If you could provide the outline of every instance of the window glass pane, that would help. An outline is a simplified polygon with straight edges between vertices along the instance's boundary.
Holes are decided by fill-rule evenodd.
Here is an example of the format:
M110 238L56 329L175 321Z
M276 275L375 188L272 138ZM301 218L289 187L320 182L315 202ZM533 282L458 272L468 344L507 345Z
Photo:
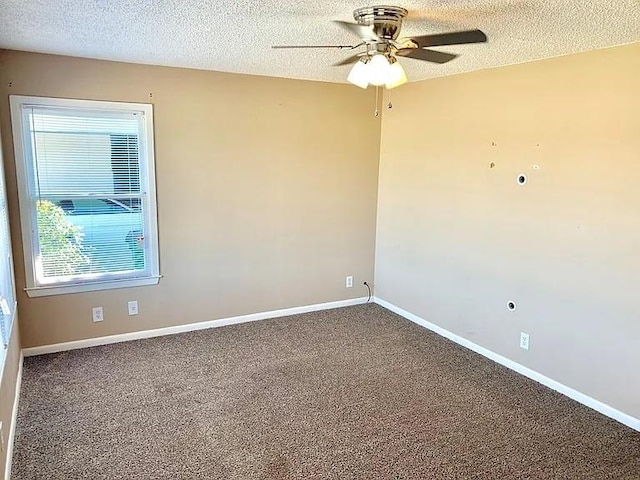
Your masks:
M128 273L145 270L145 247L144 194L141 190L140 157L141 117L130 112L84 112L65 109L30 107L25 109L25 121L30 127L32 166L32 195L37 214L38 255L36 259L36 275L42 282L50 282L64 277L116 273Z
M41 277L46 278L75 275L119 272L145 269L144 243L144 223L141 210L120 203L117 199L101 198L74 199L61 200L40 200L37 207L38 219L38 234L40 247Z
M92 273L104 273L135 270L144 270L144 223L139 201L135 209L113 198L75 198L63 200L40 200L38 208L38 229L45 277L54 276ZM46 245L50 240L54 241L55 245Z
M64 109L55 110L30 108L26 110L27 115L26 122L30 126L33 163L33 190L41 195L68 194L89 194L140 193L139 146L139 134L142 118L131 113L117 117L105 111L106 118L101 118L94 113L93 117L85 116L72 116Z
M0 340L3 346L7 346L9 341L10 323L13 319L14 299L13 279L10 239L8 227L8 210L5 191L4 179L1 160L0 163ZM2 357L0 357L0 365L2 365Z

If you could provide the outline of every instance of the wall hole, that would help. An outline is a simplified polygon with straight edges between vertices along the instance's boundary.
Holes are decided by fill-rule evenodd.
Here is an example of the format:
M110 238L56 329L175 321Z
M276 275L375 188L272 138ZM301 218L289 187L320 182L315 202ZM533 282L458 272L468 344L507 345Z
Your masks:
M524 174L519 174L517 178L517 183L522 186L523 184L524 186L527 182L527 176Z
M511 301L510 301L508 302L507 303L507 307L509 311L515 311L516 307L516 306L515 302Z

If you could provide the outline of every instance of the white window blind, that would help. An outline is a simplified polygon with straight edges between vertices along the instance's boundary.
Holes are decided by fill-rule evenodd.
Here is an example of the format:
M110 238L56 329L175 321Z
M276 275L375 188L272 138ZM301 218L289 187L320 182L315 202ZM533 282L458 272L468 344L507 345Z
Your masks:
M16 147L16 160L19 164L23 231L26 223L31 234L29 247L31 271L27 276L33 279L32 289L85 284L103 285L113 281L158 277L157 241L150 106L146 105L52 99L36 99L12 96L12 116L19 121L21 132L15 142L21 144L21 156Z

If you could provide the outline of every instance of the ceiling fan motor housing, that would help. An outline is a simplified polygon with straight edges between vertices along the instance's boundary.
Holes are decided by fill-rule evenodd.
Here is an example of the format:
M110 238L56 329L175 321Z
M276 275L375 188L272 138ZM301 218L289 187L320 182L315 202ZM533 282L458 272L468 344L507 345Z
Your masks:
M357 9L353 12L354 19L360 24L373 26L374 32L380 39L390 40L394 40L398 37L402 23L403 18L407 15L408 11L401 7L381 5L383 6L364 7Z

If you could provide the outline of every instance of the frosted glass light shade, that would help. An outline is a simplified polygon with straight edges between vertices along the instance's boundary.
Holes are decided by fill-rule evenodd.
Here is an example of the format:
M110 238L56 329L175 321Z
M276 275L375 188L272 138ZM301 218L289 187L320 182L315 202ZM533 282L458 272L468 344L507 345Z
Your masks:
M387 81L389 77L391 66L385 55L380 54L376 54L371 59L367 65L369 83L376 86L384 85Z
M397 61L390 65L389 73L386 83L385 81L386 88L391 89L402 85L408 81L407 77L401 64Z
M376 53L371 57L364 57L354 64L347 78L349 82L361 88L366 89L369 85L380 86L384 85L389 89L399 86L407 82L407 77L402 66L394 57L388 58L383 54Z
M363 60L359 60L353 67L350 72L347 79L349 82L361 88L366 89L369 84L368 76L369 76L367 65Z

